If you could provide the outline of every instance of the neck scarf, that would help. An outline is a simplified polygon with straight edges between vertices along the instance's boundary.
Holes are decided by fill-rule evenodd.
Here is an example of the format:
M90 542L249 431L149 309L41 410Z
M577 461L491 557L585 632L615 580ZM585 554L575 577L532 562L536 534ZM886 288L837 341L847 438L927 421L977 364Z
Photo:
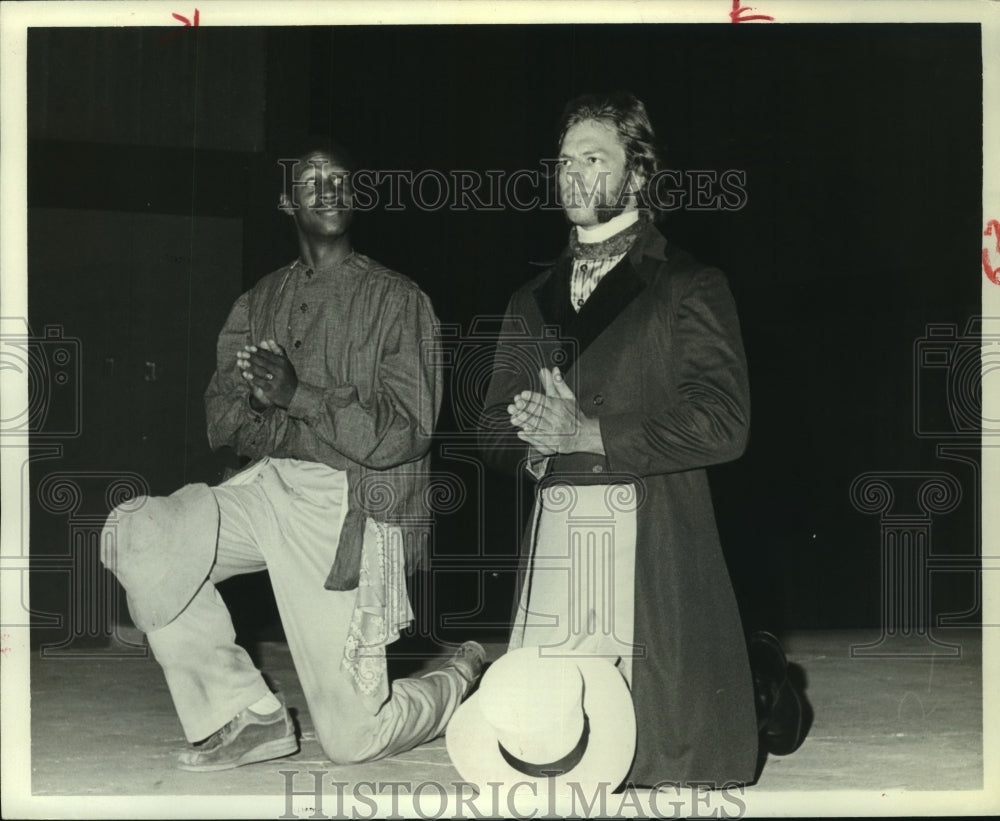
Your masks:
M616 234L603 241L592 243L579 242L576 226L570 231L569 246L573 259L600 259L620 256L629 250L638 236L644 230L646 221L640 213L640 219L633 223Z

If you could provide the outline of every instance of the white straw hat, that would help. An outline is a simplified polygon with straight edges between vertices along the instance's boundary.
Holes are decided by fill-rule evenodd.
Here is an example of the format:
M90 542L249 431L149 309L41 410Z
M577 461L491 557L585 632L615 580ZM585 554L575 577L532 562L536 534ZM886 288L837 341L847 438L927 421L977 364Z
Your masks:
M590 791L603 785L609 791L618 787L627 774L635 752L636 732L634 710L628 686L618 669L607 659L576 655L541 655L541 648L527 647L508 652L488 668L477 691L458 708L448 725L446 741L450 758L464 780L483 785L491 782L536 784L538 793L551 788L558 792L573 782Z

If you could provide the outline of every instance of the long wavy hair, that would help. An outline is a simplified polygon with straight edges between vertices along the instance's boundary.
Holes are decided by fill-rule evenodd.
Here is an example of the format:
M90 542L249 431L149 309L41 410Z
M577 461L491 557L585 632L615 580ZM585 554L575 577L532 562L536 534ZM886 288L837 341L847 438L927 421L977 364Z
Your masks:
M587 93L574 98L565 107L561 118L558 145L562 144L568 130L580 122L594 120L614 128L625 150L627 170L642 177L643 183L638 197L642 207L649 208L648 185L660 168L660 157L653 128L644 103L630 92L617 91L608 93Z

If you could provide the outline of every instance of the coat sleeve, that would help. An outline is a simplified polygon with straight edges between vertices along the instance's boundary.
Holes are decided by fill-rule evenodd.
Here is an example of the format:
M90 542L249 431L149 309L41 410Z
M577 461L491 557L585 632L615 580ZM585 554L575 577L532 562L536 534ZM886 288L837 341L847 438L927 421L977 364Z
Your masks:
M696 469L732 460L741 455L747 443L750 415L749 390L745 358L735 304L723 274L716 269L704 269L693 276L680 301L672 330L672 346L668 357L658 358L660 368L673 368L675 389L666 398L662 410L645 409L600 416L600 423L608 470L642 476ZM664 390L654 390L650 395L664 397Z
M248 294L244 293L235 302L217 341L216 368L205 394L205 403L209 443L213 450L228 445L241 455L255 459L271 453L276 442L282 434L283 414L272 407L259 414L249 405L250 389L237 364L236 353L251 341Z
M356 384L315 385L300 381L287 411L288 428L281 446L291 457L315 459L329 448L356 463L375 470L383 470L420 458L428 451L441 400L442 378L439 368L421 354L421 342L433 341L438 331L438 324L428 297L416 288L400 289L388 299L379 320L380 331L374 358L374 383L370 392L360 392Z
M525 344L524 320L518 305L518 294L508 304L493 357L489 383L478 430L478 445L484 460L489 466L506 473L515 473L525 464L531 455L540 458L539 454L517 437L517 430L511 423L507 409L516 394L523 390L534 387L526 368L526 357L530 356L531 346Z

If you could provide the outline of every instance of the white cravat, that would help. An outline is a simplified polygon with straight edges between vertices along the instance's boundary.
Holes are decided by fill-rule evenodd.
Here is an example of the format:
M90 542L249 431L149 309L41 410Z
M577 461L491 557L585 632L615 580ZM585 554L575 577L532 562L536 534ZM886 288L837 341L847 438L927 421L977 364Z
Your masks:
M622 253L615 256L595 259L578 259L574 261L571 284L571 300L574 310L579 312L601 280L626 255ZM634 208L612 217L608 222L592 226L576 226L577 240L583 244L590 244L604 241L632 225L639 219L639 212Z

